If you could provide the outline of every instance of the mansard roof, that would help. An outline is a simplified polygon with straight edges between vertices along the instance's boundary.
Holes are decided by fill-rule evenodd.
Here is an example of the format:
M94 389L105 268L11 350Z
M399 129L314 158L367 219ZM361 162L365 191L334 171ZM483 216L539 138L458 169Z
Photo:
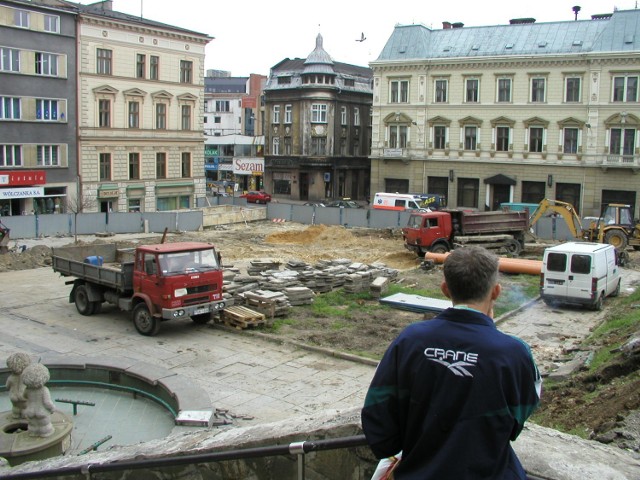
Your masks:
M619 10L610 15L603 15L591 20L566 21L542 23L520 23L504 25L452 28L435 30L419 24L396 26L374 65L378 62L434 59L463 58L530 55L544 55L627 52L640 51L640 10Z

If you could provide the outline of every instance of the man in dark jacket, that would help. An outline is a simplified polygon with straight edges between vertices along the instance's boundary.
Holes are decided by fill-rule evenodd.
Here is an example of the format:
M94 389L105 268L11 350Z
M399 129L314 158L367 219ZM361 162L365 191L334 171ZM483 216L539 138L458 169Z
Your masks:
M396 480L414 479L419 480L505 480L526 479L525 472L510 444L520 433L526 420L538 405L541 385L539 374L528 345L521 340L498 331L493 322L493 306L502 289L498 281L498 258L479 246L455 249L445 260L442 290L454 305L432 319L410 325L390 345L379 365L369 388L362 413L362 426L370 447L378 459L386 458L402 452L402 458L394 474Z

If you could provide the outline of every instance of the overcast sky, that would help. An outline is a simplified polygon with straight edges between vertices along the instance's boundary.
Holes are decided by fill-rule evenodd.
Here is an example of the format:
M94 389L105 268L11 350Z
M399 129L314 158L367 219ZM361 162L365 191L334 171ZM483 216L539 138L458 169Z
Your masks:
M582 6L577 19L588 20L593 14L610 13L616 9L623 10L637 8L637 0L412 0L381 2L366 0L327 0L313 1L291 0L143 0L113 0L113 10L135 15L195 31L214 37L206 48L205 69L229 70L233 76L247 76L251 73L268 75L271 67L285 58L305 58L314 50L317 33L323 34L324 48L335 61L365 66L377 58L397 24L422 24L435 29L442 29L442 21L461 22L468 26L508 24L511 18L535 17L537 23L574 20L573 5ZM362 42L357 42L363 32L366 39ZM85 5L93 0L79 0Z

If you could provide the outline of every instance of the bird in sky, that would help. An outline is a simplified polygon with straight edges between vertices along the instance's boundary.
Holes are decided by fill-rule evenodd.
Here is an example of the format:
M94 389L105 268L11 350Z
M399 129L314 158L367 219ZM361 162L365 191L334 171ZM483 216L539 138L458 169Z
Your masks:
M362 42L366 40L365 34L362 32L361 34L361 38L360 39L356 39L357 42Z

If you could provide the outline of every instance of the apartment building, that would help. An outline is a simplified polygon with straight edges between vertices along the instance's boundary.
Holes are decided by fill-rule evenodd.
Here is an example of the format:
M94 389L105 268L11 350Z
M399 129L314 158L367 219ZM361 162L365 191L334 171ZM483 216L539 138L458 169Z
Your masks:
M34 2L15 0L0 0L0 216L64 212L77 195L76 92L76 14L73 8L52 7Z
M112 1L105 1L79 7L78 37L79 41L79 95L82 104L78 115L80 180L86 210L108 212L157 211L193 208L205 194L203 115L204 89L204 62L205 46L212 38L207 35L112 10Z
M598 215L602 204L613 202L629 203L637 209L640 173L640 106L639 102L640 56L640 9L597 15L587 20L535 23L534 19L514 19L507 25L472 27L444 22L441 30L418 25L397 25L377 60L370 63L374 76L371 166L371 191L383 191L439 193L447 196L449 206L494 210L504 202L536 203L547 197L574 203L582 215Z
M285 59L272 67L265 91L265 188L276 197L297 200L318 200L345 196L355 199L366 199L369 195L369 158L371 131L372 73L370 69L334 61L324 49L322 35L317 35L315 48L306 59Z

